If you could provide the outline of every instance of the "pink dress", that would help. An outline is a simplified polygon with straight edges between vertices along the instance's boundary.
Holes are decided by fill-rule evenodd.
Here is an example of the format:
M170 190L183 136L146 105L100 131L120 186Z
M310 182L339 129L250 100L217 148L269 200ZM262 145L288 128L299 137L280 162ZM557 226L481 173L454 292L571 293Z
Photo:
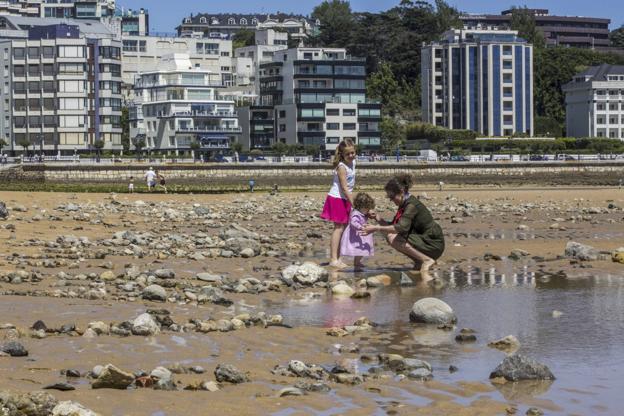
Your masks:
M367 222L366 216L357 210L353 209L350 214L349 223L344 232L341 239L340 250L341 256L351 256L349 257L361 256L366 257L373 256L374 252L373 234L371 234L364 236L357 234Z

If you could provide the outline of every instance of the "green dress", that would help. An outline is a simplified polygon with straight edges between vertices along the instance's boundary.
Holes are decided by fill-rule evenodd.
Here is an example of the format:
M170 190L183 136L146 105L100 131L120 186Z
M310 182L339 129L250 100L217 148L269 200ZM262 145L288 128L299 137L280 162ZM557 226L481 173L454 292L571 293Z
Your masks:
M445 244L443 232L440 226L433 218L428 208L419 200L415 197L410 195L399 208L393 222L398 233L407 240L409 244L422 253L434 259L440 258L443 253L445 248Z

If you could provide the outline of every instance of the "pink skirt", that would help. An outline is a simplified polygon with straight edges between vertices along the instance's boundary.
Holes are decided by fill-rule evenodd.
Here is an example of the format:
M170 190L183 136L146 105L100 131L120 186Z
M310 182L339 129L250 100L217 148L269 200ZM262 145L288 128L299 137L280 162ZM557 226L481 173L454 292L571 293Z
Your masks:
M343 224L348 224L349 220L349 216L351 209L351 203L347 200L330 196L328 195L325 202L323 210L321 214L322 219L336 223Z

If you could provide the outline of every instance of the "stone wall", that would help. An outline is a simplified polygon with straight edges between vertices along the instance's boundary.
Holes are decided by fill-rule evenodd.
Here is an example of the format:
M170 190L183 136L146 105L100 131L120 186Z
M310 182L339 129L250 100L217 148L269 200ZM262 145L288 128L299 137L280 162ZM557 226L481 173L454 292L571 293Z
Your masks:
M451 163L430 165L420 164L359 164L357 170L357 181L359 185L381 185L395 174L408 172L414 175L416 184L436 184L440 181L449 184L504 184L617 185L620 178L624 178L624 163L601 163L597 162L575 163L563 163L535 164L493 163L483 164L455 164ZM330 165L271 165L198 164L194 165L165 165L158 168L170 184L229 186L246 184L252 177L259 186L271 186L276 183L282 187L298 187L314 185L328 186L331 181L332 170ZM140 183L147 168L143 165L90 165L86 166L24 165L9 169L11 174L0 171L0 181L43 181L53 183L127 183L133 176L136 183Z

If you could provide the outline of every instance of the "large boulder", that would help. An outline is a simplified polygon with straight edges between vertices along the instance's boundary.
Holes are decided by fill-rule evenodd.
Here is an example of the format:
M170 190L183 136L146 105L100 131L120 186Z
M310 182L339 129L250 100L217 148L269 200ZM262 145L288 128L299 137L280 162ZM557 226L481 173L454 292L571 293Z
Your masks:
M621 247L612 253L612 261L615 262L622 264L624 264L624 247Z
M240 371L232 365L224 364L219 364L216 368L214 372L217 382L227 382L237 384L247 382L249 381L249 377L244 373Z
M301 265L291 265L287 267L281 272L282 280L289 286L293 284L293 282L308 286L312 285L320 281L327 281L328 277L328 272L322 267L312 262L306 262Z
M165 289L161 285L152 284L143 289L141 297L146 300L159 301L163 301L163 302L167 300L167 294Z
M583 261L590 261L597 260L599 253L596 249L591 246L582 244L577 242L571 241L567 243L565 250L565 256L577 259Z
M0 415L19 416L29 416L50 415L53 409L57 405L57 401L53 396L46 392L38 391L23 394L6 391L0 391Z
M436 298L424 298L415 302L410 313L410 322L442 325L455 324L457 321L456 315L451 307L443 301Z
M490 375L490 378L504 378L509 381L534 380L555 380L555 377L547 366L539 363L532 359L517 354L515 355L507 356L496 368Z
M28 356L28 352L24 346L20 343L16 341L11 341L4 344L0 345L0 351L6 354L8 354L12 357L21 357Z
M140 336L152 336L160 333L160 328L158 324L151 314L145 313L137 317L132 323L132 328L131 330L132 334Z
M124 371L111 364L109 364L104 367L96 380L92 384L93 389L105 388L114 389L120 389L125 390L134 382L135 378L132 374Z
M69 401L64 401L57 404L52 411L51 416L99 416L99 414L91 410L86 408L80 404L75 402Z

